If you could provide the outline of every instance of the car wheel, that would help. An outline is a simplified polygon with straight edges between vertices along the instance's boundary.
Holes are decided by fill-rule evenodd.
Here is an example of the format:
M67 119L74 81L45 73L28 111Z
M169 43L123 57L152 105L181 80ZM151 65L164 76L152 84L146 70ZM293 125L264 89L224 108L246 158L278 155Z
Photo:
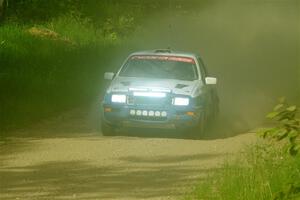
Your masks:
M194 139L203 139L201 138L205 137L207 125L206 122L207 124L207 117L205 113L200 116L198 124L191 130L189 132L190 137Z
M203 113L205 114L202 114L199 120L199 122L197 126L197 138L202 138L204 137L206 133L207 121L207 116L205 112Z
M103 136L111 136L115 135L115 129L114 127L103 120L101 122L101 131Z
M218 104L214 105L212 111L213 109L212 113L213 111L212 116L210 121L214 121L217 120L217 119L219 115L219 111L220 113L219 109L219 105Z

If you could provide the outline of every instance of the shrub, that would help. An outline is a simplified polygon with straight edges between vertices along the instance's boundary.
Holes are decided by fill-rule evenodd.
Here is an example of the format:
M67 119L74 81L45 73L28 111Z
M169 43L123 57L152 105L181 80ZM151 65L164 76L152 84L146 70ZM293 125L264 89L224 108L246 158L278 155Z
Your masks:
M240 154L235 160L223 164L219 170L212 170L208 177L199 183L195 189L186 199L197 199L210 200L214 199L233 200L257 200L272 199L276 200L287 199L300 199L300 167L299 144L299 120L297 117L298 108L295 106L290 106L283 97L279 103L267 117L271 119L275 120L275 127L262 130L259 134L265 138L271 138L262 141L249 149L244 153ZM280 143L276 141L281 141Z
M300 119L297 118L298 110L297 106L293 105L290 105L286 102L285 98L281 98L278 105L274 107L273 111L267 115L268 118L274 120L276 123L276 127L267 129L261 131L260 134L263 138L271 138L279 141L284 140L288 140L284 144L285 148L290 155L294 157L299 156L300 146ZM299 178L288 184L283 186L283 189L279 192L277 194L274 199L288 199L292 196L296 195L296 196L300 195L300 178ZM300 170L299 165L297 170ZM300 174L300 171L297 172Z

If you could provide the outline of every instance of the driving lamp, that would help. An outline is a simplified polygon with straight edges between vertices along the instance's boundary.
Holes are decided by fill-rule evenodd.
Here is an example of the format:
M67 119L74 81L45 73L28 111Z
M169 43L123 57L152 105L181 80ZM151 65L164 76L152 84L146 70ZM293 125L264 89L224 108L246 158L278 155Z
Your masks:
M111 98L111 101L115 103L126 103L126 95L113 94Z
M174 97L174 101L173 104L179 106L185 106L189 105L189 98L176 97L175 99Z

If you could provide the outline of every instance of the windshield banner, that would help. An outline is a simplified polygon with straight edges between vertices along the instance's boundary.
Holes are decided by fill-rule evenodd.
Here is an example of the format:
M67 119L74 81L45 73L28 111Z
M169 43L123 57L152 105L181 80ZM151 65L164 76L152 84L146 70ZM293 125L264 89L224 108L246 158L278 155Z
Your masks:
M187 57L171 56L158 56L146 55L143 55L139 56L133 56L132 55L131 60L157 60L170 61L183 62L187 63L191 63L195 64L195 60L192 58Z

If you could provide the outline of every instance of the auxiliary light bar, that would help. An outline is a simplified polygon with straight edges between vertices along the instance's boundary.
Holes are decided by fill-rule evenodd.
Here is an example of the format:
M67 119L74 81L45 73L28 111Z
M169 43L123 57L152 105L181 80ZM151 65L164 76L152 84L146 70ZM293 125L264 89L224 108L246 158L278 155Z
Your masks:
M149 97L163 98L167 96L166 95L165 93L157 92L134 92L133 94L134 96Z

